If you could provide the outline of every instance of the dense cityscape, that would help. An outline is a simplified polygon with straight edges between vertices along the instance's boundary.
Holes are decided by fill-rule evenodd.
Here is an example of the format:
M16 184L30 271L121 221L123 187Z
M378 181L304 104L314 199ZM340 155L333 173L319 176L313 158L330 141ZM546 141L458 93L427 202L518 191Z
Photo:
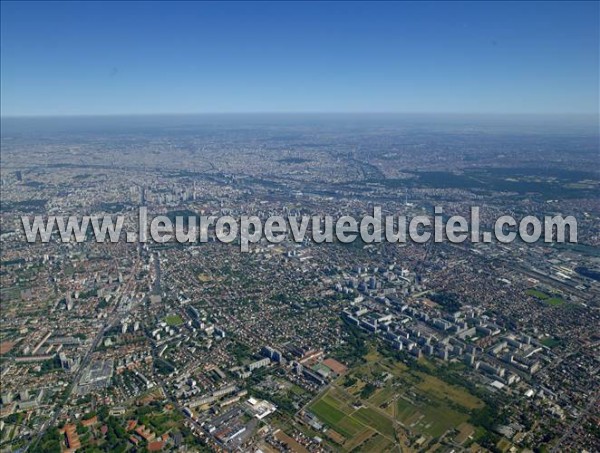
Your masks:
M3 119L1 181L1 375L0 450L7 451L238 451L248 452L413 451L592 452L600 450L600 210L599 145L596 118L411 115L255 115L226 115ZM408 215L432 214L434 205L443 207L445 216L468 215L471 206L480 206L483 231L501 215L571 215L577 219L578 243L389 243L297 243L289 237L276 245L263 238L241 254L238 243L194 243L64 242L55 234L49 242L26 243L20 216L123 215L132 226L142 205L150 215L258 215L367 215L378 205L387 213Z

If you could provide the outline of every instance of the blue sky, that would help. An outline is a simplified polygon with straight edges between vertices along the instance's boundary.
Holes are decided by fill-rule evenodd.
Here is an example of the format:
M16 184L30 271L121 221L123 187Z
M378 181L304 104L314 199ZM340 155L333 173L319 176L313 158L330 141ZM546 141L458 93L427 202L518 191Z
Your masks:
M1 112L3 116L153 113L230 112L430 112L487 113L597 113L599 101L599 2L399 3L307 3L233 3L9 2L1 1Z

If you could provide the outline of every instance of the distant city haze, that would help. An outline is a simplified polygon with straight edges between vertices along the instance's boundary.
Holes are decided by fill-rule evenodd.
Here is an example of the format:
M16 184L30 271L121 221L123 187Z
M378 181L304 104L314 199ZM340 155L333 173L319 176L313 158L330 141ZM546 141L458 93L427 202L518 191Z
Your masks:
M121 134L188 134L224 132L236 132L271 129L273 134L279 136L285 131L295 131L300 126L308 135L316 130L340 133L339 129L350 131L387 131L398 130L413 134L427 132L439 134L464 132L482 134L519 134L582 135L597 138L599 118L598 114L459 114L413 113L270 113L181 114L113 115L42 116L22 117L2 117L2 137L9 137L15 134L35 137L50 134L101 134L107 137L115 137Z

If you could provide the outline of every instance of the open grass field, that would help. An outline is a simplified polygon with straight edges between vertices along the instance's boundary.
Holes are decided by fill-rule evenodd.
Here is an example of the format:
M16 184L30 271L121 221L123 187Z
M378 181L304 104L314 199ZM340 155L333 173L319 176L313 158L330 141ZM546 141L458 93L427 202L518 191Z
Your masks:
M421 373L417 374L423 379L422 382L417 385L418 389L426 393L433 398L440 400L444 400L453 402L467 409L478 409L483 407L483 402L475 396L470 394L467 390L447 383L435 377Z
M390 440L380 435L377 435L372 437L356 451L367 452L383 452L387 451L394 445Z
M351 451L365 443L369 439L375 435L378 435L371 429L367 428L344 445L344 447L347 451ZM381 437L384 439L386 438ZM356 449L359 450L361 449Z
M529 289L525 293L536 298L542 301L546 304L550 306L560 306L566 303L561 297L553 296L547 294L541 291L534 289Z
M549 298L549 295L541 291L534 289L528 289L526 292L526 294L534 297L541 300L545 300L545 299Z
M377 391L374 395L370 397L368 401L374 405L381 406L392 399L395 393L395 391L390 384L382 389Z
M544 300L544 303L551 306L560 306L565 304L565 302L562 298L556 297L551 297Z
M438 439L448 434L459 443L464 442L475 432L475 427L469 423L471 412L484 407L484 403L465 388L448 383L428 372L435 369L435 365L423 359L420 370L410 368L402 362L381 355L372 349L365 357L365 362L349 371L346 375L331 385L328 390L309 406L309 410L331 429L345 438L343 443L337 441L337 447L347 451L385 451L394 448L397 437L422 436L426 439ZM361 395L362 389L367 385L373 386L373 382L379 382L374 392L367 397Z
M456 428L469 419L469 412L483 407L484 403L465 389L449 384L433 376L420 372L412 372L405 379L412 384L410 388L412 394L400 394L396 402L396 418L412 432L436 438L442 436L446 431Z
M346 434L347 434L346 438L351 438L355 437L367 429L362 423L352 416L347 416L339 422L337 426L343 429Z
M556 347L562 344L562 341L556 338L552 337L546 337L540 341L542 345L552 348Z
M355 448L376 433L379 433L390 438L390 444L394 438L394 431L392 418L376 410L362 407L355 409L345 401L340 399L344 397L343 391L334 387L311 405L309 406L309 410L331 429L345 437L347 441L344 445L344 449L348 449Z
M181 316L174 314L176 315L169 315L165 318L165 322L170 326L178 326L182 324L184 322Z
M440 437L447 431L456 427L469 419L468 415L457 411L445 406L436 407L432 405L421 405L417 406L409 403L403 405L403 411L399 419L404 419L411 431L436 438Z
M341 421L346 415L345 413L337 409L322 399L315 403L310 407L311 411L322 421L332 427L336 427L337 423Z
M394 437L394 429L393 422L390 417L372 408L360 408L353 416L365 425L370 426L380 433L392 438Z

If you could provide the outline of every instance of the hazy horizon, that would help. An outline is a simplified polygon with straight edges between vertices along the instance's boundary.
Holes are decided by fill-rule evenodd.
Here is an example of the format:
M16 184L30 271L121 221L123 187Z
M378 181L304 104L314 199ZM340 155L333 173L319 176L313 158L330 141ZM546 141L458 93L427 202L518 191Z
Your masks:
M506 135L576 135L599 138L598 115L588 114L569 115L563 114L470 114L458 113L452 114L428 113L365 113L349 112L297 113L256 112L252 113L147 114L127 115L30 116L0 118L2 125L1 137L4 141L14 135L30 135L60 133L106 133L146 133L151 134L176 131L192 135L213 130L230 131L251 128L264 128L285 135L286 131L299 127L335 132L340 130L369 131L398 131L460 134L467 133Z

